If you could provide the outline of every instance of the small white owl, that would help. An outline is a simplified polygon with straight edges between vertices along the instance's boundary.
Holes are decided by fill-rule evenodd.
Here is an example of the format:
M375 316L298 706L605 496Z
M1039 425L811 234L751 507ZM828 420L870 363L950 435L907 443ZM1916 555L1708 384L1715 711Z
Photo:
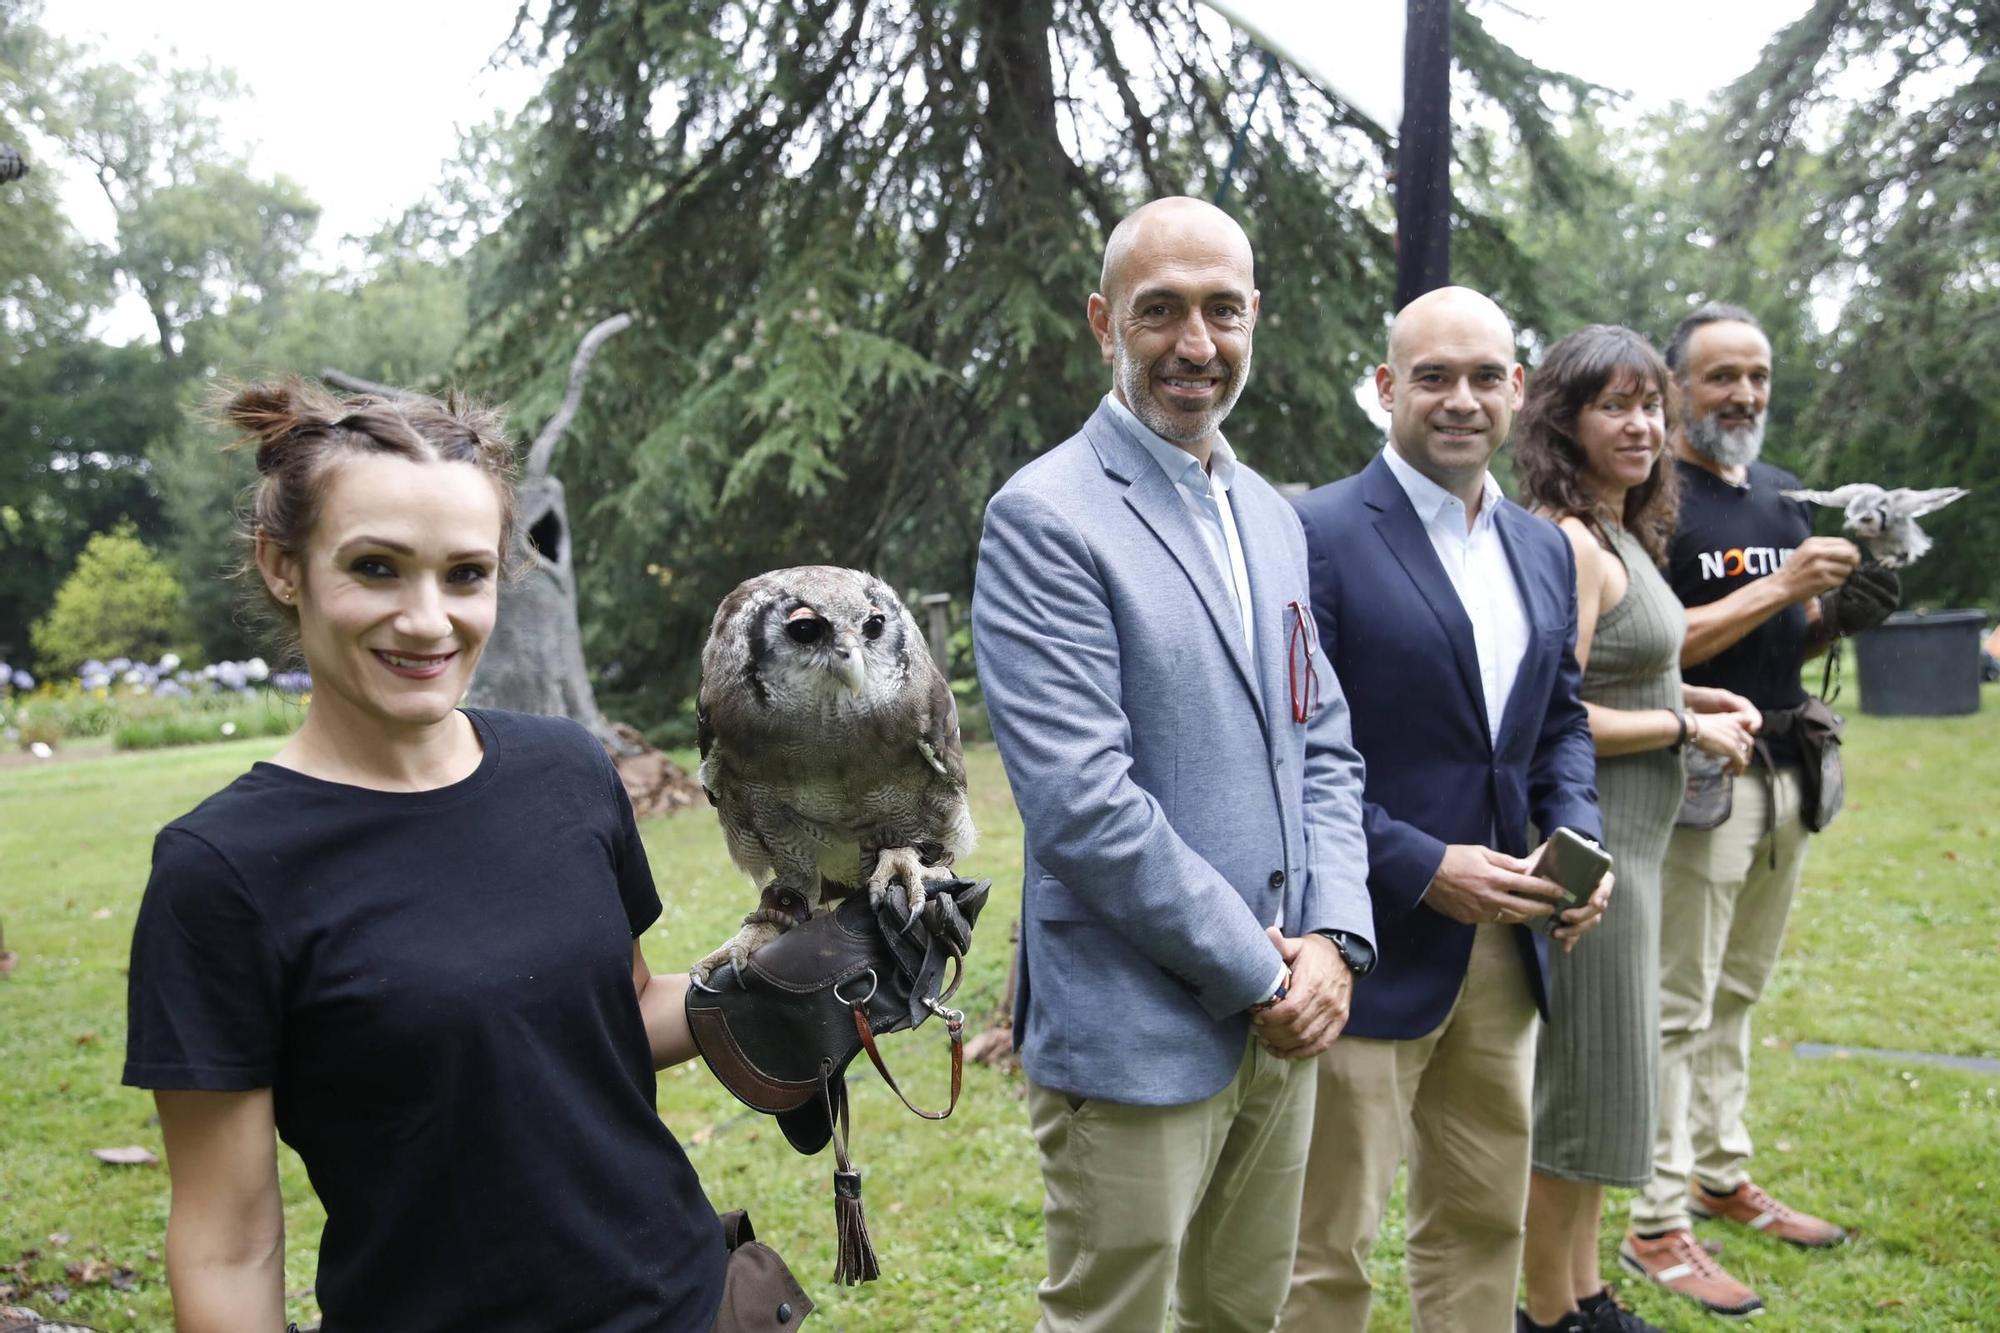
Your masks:
M703 655L698 701L701 782L718 812L731 858L762 888L790 889L809 905L865 887L877 902L899 881L920 909L924 881L952 878L952 863L974 846L955 700L908 611L887 584L866 572L829 566L803 566L766 573L745 581L719 605ZM693 968L698 980L726 962L738 963L785 928L781 915L754 911L734 938Z
M1886 488L1868 483L1851 483L1829 491L1803 489L1782 491L1785 497L1844 510L1843 528L1865 544L1881 566L1891 569L1906 568L1930 549L1932 542L1914 520L1934 512L1970 493L1964 488L1950 487L1930 489Z

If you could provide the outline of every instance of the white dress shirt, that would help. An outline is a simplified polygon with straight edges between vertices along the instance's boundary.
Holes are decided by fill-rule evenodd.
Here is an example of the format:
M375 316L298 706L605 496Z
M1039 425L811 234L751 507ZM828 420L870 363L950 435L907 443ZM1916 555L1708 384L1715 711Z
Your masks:
M1482 504L1468 531L1467 512L1463 502L1415 469L1391 446L1385 446L1383 457L1412 504L1472 626L1489 727L1489 739L1497 746L1503 714L1529 645L1530 627L1521 595L1498 532L1495 515L1505 496L1489 472L1482 477Z
M1163 468L1192 517L1210 558L1232 598L1241 621L1244 644L1250 660L1253 681L1257 676L1253 605L1240 537L1229 496L1239 467L1232 448L1217 434L1206 471L1195 456L1150 430L1114 395L1107 394L1105 401L1131 433Z

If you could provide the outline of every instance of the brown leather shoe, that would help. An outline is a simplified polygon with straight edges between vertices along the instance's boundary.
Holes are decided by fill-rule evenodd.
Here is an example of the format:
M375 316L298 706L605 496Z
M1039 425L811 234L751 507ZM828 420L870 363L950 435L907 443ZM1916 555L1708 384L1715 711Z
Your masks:
M1646 1277L1673 1292L1691 1298L1715 1314L1735 1318L1758 1315L1765 1307L1753 1290L1724 1271L1688 1229L1679 1229L1656 1238L1644 1238L1629 1230L1620 1246L1619 1259L1624 1268Z
M1775 1200L1752 1182L1745 1180L1735 1191L1725 1194L1714 1193L1696 1181L1690 1182L1690 1209L1697 1217L1722 1219L1739 1223L1800 1247L1825 1248L1840 1245L1848 1237L1842 1228L1820 1218L1797 1211Z

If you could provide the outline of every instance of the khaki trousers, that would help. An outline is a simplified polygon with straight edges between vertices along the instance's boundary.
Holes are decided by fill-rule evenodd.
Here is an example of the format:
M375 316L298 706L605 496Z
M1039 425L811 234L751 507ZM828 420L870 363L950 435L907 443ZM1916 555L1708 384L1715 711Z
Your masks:
M1219 1333L1269 1333L1284 1297L1297 1231L1306 1152L1313 1121L1314 1078L1309 1062L1280 1060L1252 1041L1232 1082L1209 1099L1181 1106L1142 1106L1076 1098L1030 1082L1027 1099L1047 1192L1044 1213L1050 1276L1039 1286L1040 1330L1052 1333L1159 1333L1171 1308L1177 1329Z
M1318 1100L1298 1248L1281 1327L1289 1333L1364 1333L1373 1301L1367 1261L1401 1158L1408 1157L1406 1269L1417 1333L1508 1333L1512 1329L1530 1168L1532 1086L1538 1017L1512 927L1480 925L1458 998L1442 1026L1420 1038L1395 1042L1343 1037L1320 1058Z
M1809 836L1799 819L1800 785L1796 768L1754 771L1734 783L1731 817L1712 831L1676 829L1669 843L1663 874L1661 946L1662 1028L1660 1099L1652 1178L1632 1201L1631 1222L1636 1231L1652 1233L1690 1226L1688 1187L1691 1176L1720 1191L1744 1181L1752 1144L1745 1120L1751 1049L1750 1010L1762 995L1777 959Z

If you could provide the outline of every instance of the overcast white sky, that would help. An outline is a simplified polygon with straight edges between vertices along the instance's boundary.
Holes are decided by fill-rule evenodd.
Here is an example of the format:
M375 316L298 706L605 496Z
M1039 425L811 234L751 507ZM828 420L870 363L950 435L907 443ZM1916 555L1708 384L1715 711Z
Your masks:
M316 249L330 263L343 235L369 233L424 195L456 150L461 130L527 100L540 80L520 67L489 68L489 62L510 31L518 0L357 0L311 4L265 0L58 0L45 12L44 25L72 40L91 42L106 57L126 61L145 51L177 64L211 63L235 69L251 93L227 113L229 128L251 148L254 167L297 179L323 210ZM1510 0L1480 10L1493 32L1539 63L1630 92L1638 108L1660 107L1678 97L1694 102L1749 69L1772 34L1807 10L1809 0L1682 0L1670 7L1630 0ZM1314 9L1328 69L1353 59L1354 14L1400 0L1324 0ZM108 209L90 184L68 190L79 228L101 238L110 232ZM1238 9L1278 13L1298 24L1299 0L1233 0ZM122 318L105 331L116 337Z

